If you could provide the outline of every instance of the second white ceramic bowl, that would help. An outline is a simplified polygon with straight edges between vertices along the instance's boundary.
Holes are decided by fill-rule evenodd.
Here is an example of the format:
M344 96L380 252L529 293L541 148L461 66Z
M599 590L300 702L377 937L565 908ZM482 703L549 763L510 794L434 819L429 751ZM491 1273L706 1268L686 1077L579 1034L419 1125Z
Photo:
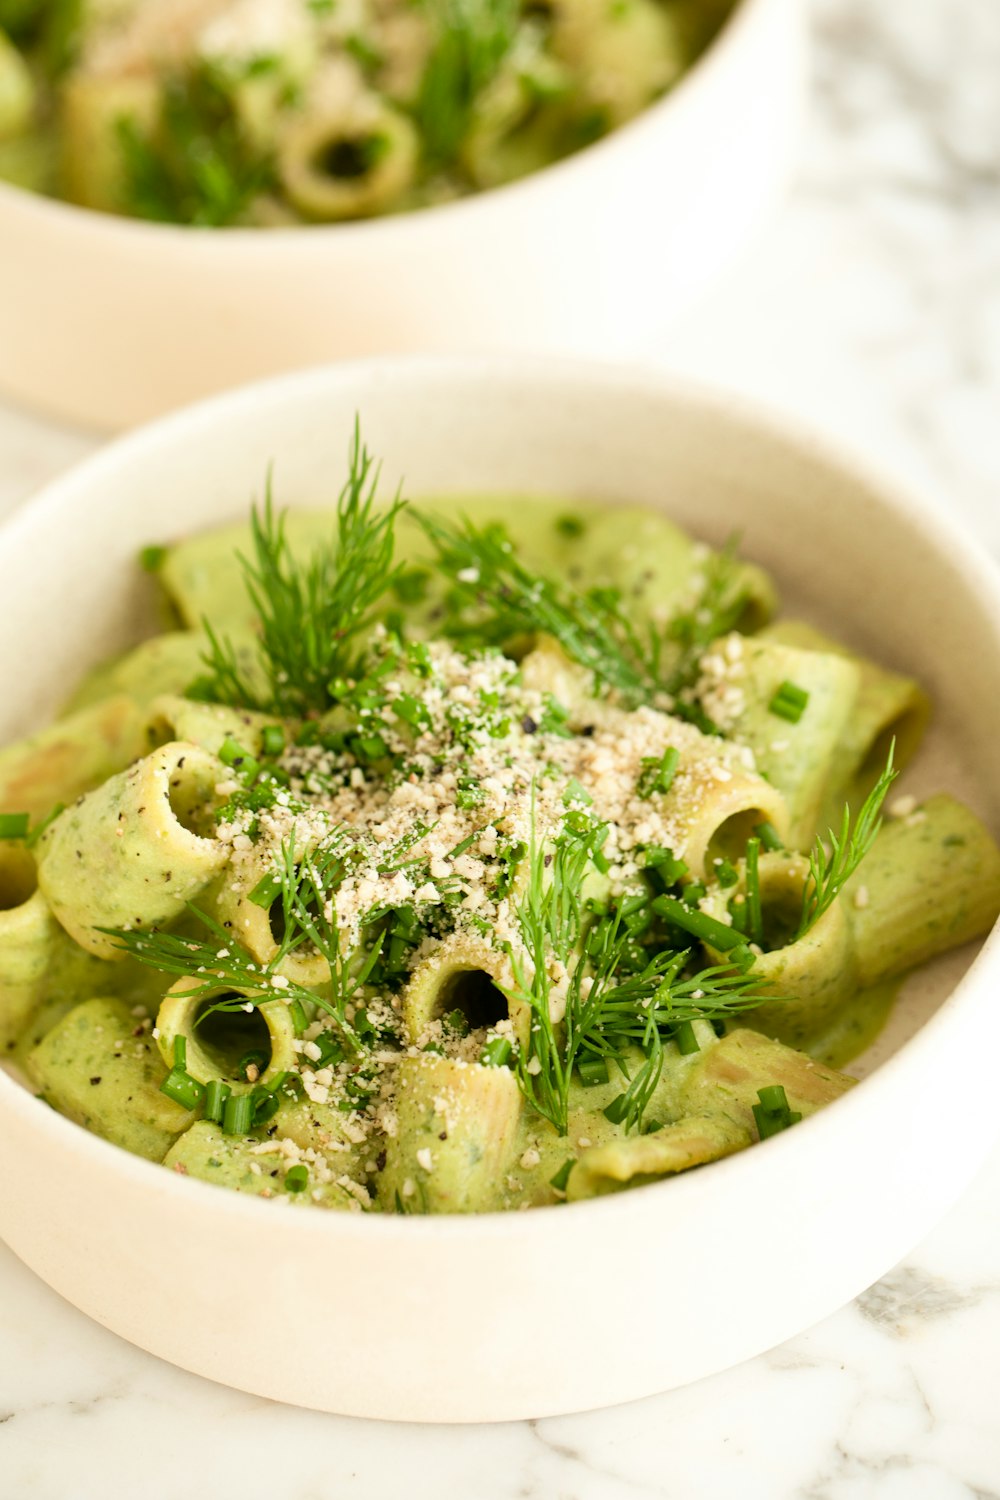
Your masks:
M191 230L127 220L58 203L0 184L0 388L65 419L108 429L133 424L188 401L252 379L326 360L391 352L524 350L615 353L633 348L688 304L744 247L785 184L794 151L804 78L802 0L742 0L720 35L674 91L626 127L578 154L513 185L440 207L368 222L278 230Z
M995 1001L1000 955L995 937L976 960L966 949L909 980L891 1026L861 1067L871 1075L847 1096L787 1133L695 1172L601 1200L506 1215L422 1219L288 1209L183 1178L110 1146L61 1118L0 1072L0 1235L67 1300L134 1343L210 1378L289 1402L344 1413L428 1422L536 1417L622 1401L698 1378L768 1348L829 1313L887 1270L953 1201L978 1167L997 1129L994 1080L1000 1013ZM273 461L279 503L331 503L339 486L356 411L371 450L383 458L386 493L405 475L407 493L541 492L657 506L712 542L740 531L743 551L773 571L787 603L887 663L919 675L935 700L936 722L910 789L948 788L1000 822L995 748L1000 741L1000 592L994 572L949 529L846 460L731 403L685 391L651 375L573 365L421 361L351 365L287 378L219 399L115 444L51 488L1 532L0 739L24 732L50 714L85 667L134 639L148 621L150 584L134 564L137 547L244 515Z

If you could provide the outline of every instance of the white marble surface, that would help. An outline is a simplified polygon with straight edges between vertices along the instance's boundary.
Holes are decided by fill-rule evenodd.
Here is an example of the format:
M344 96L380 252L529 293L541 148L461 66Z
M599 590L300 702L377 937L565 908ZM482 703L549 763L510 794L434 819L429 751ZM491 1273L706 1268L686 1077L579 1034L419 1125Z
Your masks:
M973 1188L928 1239L859 1301L776 1351L696 1386L605 1413L496 1428L428 1429L360 1423L272 1406L190 1377L130 1348L71 1309L0 1248L0 1500L175 1500L180 1495L291 1500L442 1500L629 1500L734 1497L743 1500L992 1500L1000 1495L1000 1161L997 1149ZM817 89L798 185L788 205L708 306L694 310L655 355L671 368L747 391L849 441L960 517L991 551L1000 555L1000 7L996 0L814 0ZM94 445L91 440L0 407L0 515ZM274 1337L261 1299L262 1338Z

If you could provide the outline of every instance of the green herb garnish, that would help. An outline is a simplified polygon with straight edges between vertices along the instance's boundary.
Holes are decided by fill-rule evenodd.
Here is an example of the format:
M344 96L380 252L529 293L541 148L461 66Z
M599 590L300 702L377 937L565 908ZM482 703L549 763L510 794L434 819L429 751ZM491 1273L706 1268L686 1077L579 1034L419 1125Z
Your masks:
M251 520L253 558L240 557L247 588L260 625L259 663L267 687L261 692L244 673L231 640L216 635L209 621L204 622L211 646L204 658L208 673L196 683L198 696L217 702L295 717L324 712L337 700L336 684L359 676L358 637L371 628L373 607L396 582L401 569L393 567L394 525L403 503L398 497L387 510L376 510L375 498L378 470L363 443L356 423L349 457L350 475L339 497L333 533L307 561L293 556L285 532L284 516L275 513L269 481L263 512L253 509ZM374 746L369 759L378 758Z
M829 853L818 836L809 857L809 872L804 890L800 919L792 941L799 941L819 920L831 906L871 849L881 827L881 809L889 789L898 774L893 767L895 741L892 742L884 770L863 804L852 827L850 808L845 805L839 835L828 829Z

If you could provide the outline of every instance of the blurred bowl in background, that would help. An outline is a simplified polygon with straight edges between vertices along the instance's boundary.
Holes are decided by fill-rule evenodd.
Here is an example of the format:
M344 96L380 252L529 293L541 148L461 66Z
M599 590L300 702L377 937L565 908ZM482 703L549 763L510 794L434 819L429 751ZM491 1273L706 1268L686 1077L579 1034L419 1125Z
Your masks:
M369 221L286 229L192 229L130 220L75 207L0 183L0 389L61 419L102 428L120 428L236 383L326 360L397 351L627 353L664 327L734 261L777 202L792 169L804 83L804 18L801 0L742 0L709 49L665 98L600 142L519 182L441 206Z

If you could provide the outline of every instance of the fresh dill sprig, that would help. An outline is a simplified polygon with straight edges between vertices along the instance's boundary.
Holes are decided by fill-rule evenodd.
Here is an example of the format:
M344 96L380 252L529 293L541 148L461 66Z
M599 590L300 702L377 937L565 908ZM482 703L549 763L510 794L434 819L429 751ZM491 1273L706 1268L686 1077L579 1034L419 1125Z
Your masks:
M626 959L632 939L626 903L581 946L584 917L582 886L588 864L599 858L605 827L583 810L574 809L549 849L533 835L528 849L529 881L517 910L523 953L508 947L518 994L530 1009L529 1039L516 1060L518 1082L529 1104L562 1134L567 1134L570 1086L578 1064L596 1058L615 1062L630 1082L617 1104L615 1118L628 1129L639 1128L662 1071L664 1046L679 1025L695 1020L721 1019L762 1002L755 975L721 964L688 974L691 949L657 953L639 972L627 972ZM570 971L562 1021L554 1020L550 971L553 958ZM639 1047L645 1060L630 1078L630 1058Z
M204 660L208 671L194 686L198 697L291 717L325 712L335 700L335 683L352 678L358 670L356 638L370 627L373 607L396 582L401 568L393 566L395 520L404 503L399 497L385 510L376 509L375 496L379 470L363 444L356 422L349 457L349 477L339 497L333 533L308 560L300 561L291 552L285 529L285 516L275 511L269 478L263 512L254 507L251 520L252 558L240 557L249 595L259 621L259 653L266 689L262 691L247 678L231 640L217 634L205 620L209 644Z
M456 526L425 514L415 517L434 546L443 570L455 580L452 609L444 625L445 633L458 641L495 646L523 633L544 633L554 637L573 660L591 671L602 686L614 688L629 700L647 698L658 690L656 642L653 631L643 638L623 609L617 593L611 589L579 591L534 572L521 562L504 528L497 525L478 527L466 519Z
M430 21L432 37L431 50L425 64L415 110L426 153L432 163L446 165L454 161L468 131L477 99L492 81L514 42L520 11L519 0L423 0Z
M142 964L167 974L196 981L187 992L194 998L212 996L224 985L240 991L243 1000L301 999L315 1004L317 996L293 982L274 984L278 965L287 955L288 947L283 944L270 963L259 965L231 933L201 908L189 902L188 911L209 934L208 939L155 930L102 928L97 929L115 940L117 947Z
M881 809L887 793L898 773L893 766L895 740L890 746L886 765L874 787L865 800L852 827L850 808L845 805L839 836L832 829L828 830L829 851L818 836L809 855L809 871L804 889L800 919L792 941L799 941L819 920L831 906L871 849L882 825Z
M742 612L746 598L732 544L710 558L698 596L661 629L649 622L638 627L617 588L599 587L581 590L530 569L521 560L502 525L477 526L466 519L456 525L422 514L416 517L435 549L441 568L453 581L442 632L462 644L498 646L524 634L546 634L554 638L570 658L593 674L597 688L614 689L628 706L670 698L676 712L711 730L699 706L682 696L694 682L701 657L711 641L733 627Z
M335 830L321 845L299 857L292 839L283 842L278 853L276 874L280 883L284 936L290 951L306 943L322 955L329 970L330 1000L322 999L320 1003L355 1048L360 1045L350 1012L379 958L384 936L380 934L366 954L360 954L357 948L344 949L331 904L331 896L343 878L350 861L350 847L341 830Z

